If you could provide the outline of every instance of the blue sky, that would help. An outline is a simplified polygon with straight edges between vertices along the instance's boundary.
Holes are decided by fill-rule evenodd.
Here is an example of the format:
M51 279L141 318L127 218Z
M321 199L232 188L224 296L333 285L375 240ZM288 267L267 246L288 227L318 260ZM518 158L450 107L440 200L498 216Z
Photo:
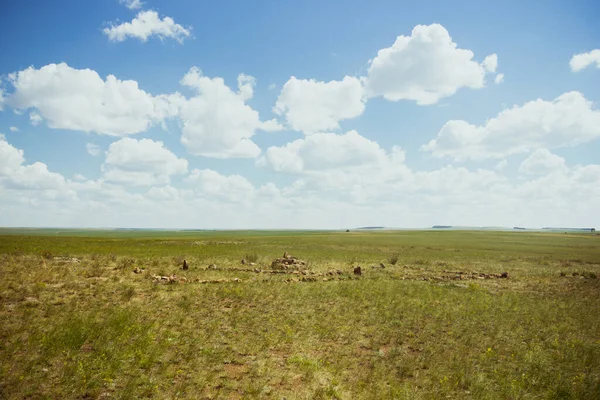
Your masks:
M304 1L219 2L106 0L90 2L6 1L0 14L0 94L0 226L154 227L184 228L341 228L358 225L421 227L435 224L525 226L600 226L600 106L600 5L595 1L490 2Z

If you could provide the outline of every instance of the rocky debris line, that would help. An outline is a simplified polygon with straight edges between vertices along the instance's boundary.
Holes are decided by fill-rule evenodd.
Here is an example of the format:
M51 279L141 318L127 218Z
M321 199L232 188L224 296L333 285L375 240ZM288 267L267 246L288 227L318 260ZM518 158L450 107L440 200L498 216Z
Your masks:
M317 274L319 275L307 276L295 277L284 280L284 282L288 283L305 282L314 282L321 281L325 282L332 281L356 280L360 279L359 277L347 276L325 276L322 274Z
M198 278L199 279L195 279L191 282L196 283L204 284L215 283L230 283L234 282L237 283L242 281L239 278L225 279L202 280Z
M293 269L297 270L301 269L306 266L306 262L288 254L286 251L281 258L276 258L271 264L270 268L274 270L286 270Z
M334 270L330 270L326 272L319 273L309 270L267 270L256 268L223 268L217 267L214 263L208 266L207 270L224 271L251 272L259 274L271 274L275 275L279 274L300 275L308 276L307 275L320 277L327 276L343 275L345 273L338 269Z
M170 283L186 283L188 282L187 278L183 277L178 277L174 274L170 276L166 276L154 275L152 277L154 283L161 283L165 284Z
M166 284L181 283L198 283L202 284L213 283L221 283L242 282L239 278L226 279L222 279L204 280L197 278L198 279L189 280L184 277L178 277L174 274L175 275L167 276L153 275L152 279L154 283Z
M499 278L504 279L509 279L509 273L507 272L493 274L473 272L471 273L466 273L458 272L458 273L445 277L454 280L477 279L495 279Z
M80 263L81 261L80 259L73 257L74 258L68 257L63 257L57 256L59 257L53 257L51 258L53 261L69 263Z
M405 280L411 280L434 281L439 281L462 280L474 280L497 279L508 279L510 275L506 272L497 274L477 273L459 274L436 276L423 277L405 276L398 279Z
M578 278L592 279L596 279L597 278L597 274L592 272L573 272L570 276ZM565 272L560 272L560 276L563 277L568 277L569 275Z

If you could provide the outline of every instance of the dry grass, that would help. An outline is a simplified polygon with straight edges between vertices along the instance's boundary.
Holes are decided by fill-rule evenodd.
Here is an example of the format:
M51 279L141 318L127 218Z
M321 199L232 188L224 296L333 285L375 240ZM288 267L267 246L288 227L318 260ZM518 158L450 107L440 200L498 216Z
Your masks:
M0 275L0 393L2 398L161 398L414 399L447 398L465 399L532 398L597 399L600 388L600 278L600 239L586 236L522 235L459 232L443 235L421 232L386 234L338 234L257 235L252 233L204 234L197 237L113 238L0 237ZM270 261L285 251L309 261L314 282L285 282L303 275L244 272L240 260L254 254L259 267L266 270ZM403 261L385 268L366 268L359 279L351 273L352 265L376 265L401 252ZM188 284L155 284L151 278L153 274L186 276ZM452 279L459 273L470 276L507 271L510 279ZM190 281L240 278L241 282L202 284ZM338 269L344 272L334 281L325 273ZM190 262L189 271L181 271L180 258ZM133 274L134 267L145 268L141 274ZM213 262L219 269L207 269Z

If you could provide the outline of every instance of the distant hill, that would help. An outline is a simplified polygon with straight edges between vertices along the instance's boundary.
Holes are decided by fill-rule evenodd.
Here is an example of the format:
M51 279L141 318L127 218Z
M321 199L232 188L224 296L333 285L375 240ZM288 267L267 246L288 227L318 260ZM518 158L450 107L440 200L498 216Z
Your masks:
M435 225L431 227L433 228L431 229L449 229L453 227L451 226L439 225Z
M590 231L594 228L576 228L556 227L543 227L542 230L551 230L570 231Z

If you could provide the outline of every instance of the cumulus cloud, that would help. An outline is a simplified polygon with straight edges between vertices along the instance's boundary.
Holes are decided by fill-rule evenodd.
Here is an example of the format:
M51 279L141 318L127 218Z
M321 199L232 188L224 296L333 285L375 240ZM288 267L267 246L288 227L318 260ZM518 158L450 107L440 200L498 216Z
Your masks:
M355 131L350 131L344 134L324 133L313 134L280 147L273 146L267 149L264 156L257 161L257 165L266 166L278 172L297 173L309 171L321 171L339 168L370 165L380 165L388 159L388 154L375 142L360 135ZM401 158L403 162L403 153L397 152Z
M12 126L8 129L12 132L18 132L19 130L17 127L13 126Z
M36 109L31 114L31 123L44 121L52 128L84 131L115 136L123 136L144 131L154 124L161 122L166 116L173 116L177 111L171 104L171 96L160 96L154 97L139 88L136 81L128 80L122 81L109 74L105 81L94 70L73 68L64 63L59 64L50 64L38 69L31 67L9 75L9 81L15 90L7 99L7 103L17 110Z
M4 187L12 189L30 190L59 189L65 184L65 179L59 174L50 172L44 163L38 162L28 165L24 165L25 161L22 150L16 148L8 143L3 135L0 134L0 187Z
M508 163L506 159L502 159L504 160L499 161L496 165L494 169L497 171L503 171L506 167L508 164Z
M251 139L257 130L276 131L282 128L275 120L261 121L258 112L245 103L252 97L255 81L252 77L242 74L238 77L238 92L231 90L220 77L213 78L205 77L197 67L193 67L181 80L181 84L193 89L196 93L192 98L181 101L179 115L183 125L181 141L191 154L218 158L254 158L260 154L260 149Z
M314 80L298 79L292 76L284 85L273 109L276 114L285 116L288 125L293 129L310 133L339 128L339 121L356 117L362 114L365 108L365 101L362 83L358 78L347 76L340 81L323 82Z
M101 150L99 146L95 144L91 143L86 143L86 150L88 153L89 154L93 156L98 156L101 152Z
M25 164L23 153L0 138L0 222L1 226L92 226L194 228L343 228L376 224L388 226L420 227L441 224L520 226L576 225L595 226L600 219L596 200L600 195L600 165L577 165L573 167L547 168L545 174L523 174L517 182L512 182L498 172L482 169L473 170L449 165L438 169L417 171L408 169L403 163L404 155L399 148L384 155L374 146L370 152L380 156L367 158L366 162L348 164L345 159L316 171L305 167L292 184L279 187L270 182L259 188L242 175L225 175L213 170L193 170L185 179L185 188L164 184L151 185L145 192L101 179L95 181L79 176L72 182L52 172L42 163ZM163 155L152 159L157 164L178 162L152 141L149 147ZM542 165L561 165L545 161L557 159L540 150L532 159L543 159ZM139 163L136 158L118 162L119 165L134 165ZM184 171L183 165L169 171ZM165 168L153 169L162 175ZM155 151L141 151L145 154Z
M596 68L600 69L600 49L596 49L589 52L584 53L580 53L573 56L570 61L570 67L572 72L578 72L586 68L591 65L596 64Z
M492 54L487 56L486 57L482 63L482 67L488 72L496 72L497 67L498 63L498 57L496 54Z
M174 39L181 44L185 38L190 36L191 32L190 28L186 28L181 25L176 23L172 18L167 16L161 19L156 11L140 11L135 18L130 22L126 22L118 25L112 25L102 30L108 37L110 41L122 42L128 38L136 38L145 43L149 38L154 36L161 39L170 38Z
M188 161L178 157L165 147L163 143L147 139L138 140L130 138L124 138L111 144L107 152L105 161L102 167L105 181L122 183L130 185L143 186L158 184L168 184L172 175L185 174L188 170Z
M366 80L366 88L369 96L382 96L389 101L414 100L420 105L436 104L440 99L450 96L463 87L477 89L484 87L486 74L496 71L498 60L496 53L487 56L481 64L473 60L475 54L470 50L458 48L445 28L437 23L428 26L418 25L413 30L411 36L399 36L391 47L379 50L377 55L370 63Z
M588 101L580 92L572 91L563 94L551 101L539 99L503 111L494 118L490 119L482 126L476 126L462 120L452 120L447 122L435 138L421 148L437 157L449 157L459 160L480 160L488 158L503 158L512 154L526 153L537 148L558 148L585 143L600 137L600 111L593 108L592 102Z
M104 81L94 70L78 70L63 63L47 65L39 69L31 67L11 75L9 80L14 88L6 102L17 111L31 109L31 123L45 122L50 128L75 130L115 136L124 136L145 131L156 124L164 127L166 118L177 118L181 119L182 133L181 140L191 154L219 158L252 158L260 155L260 149L250 138L259 130L274 132L284 128L274 119L262 121L257 112L246 103L254 96L255 78L241 73L238 78L238 91L231 90L220 77L211 78L204 76L197 67L192 67L181 80L181 84L192 89L196 93L188 99L179 93L165 94L154 96L140 89L136 81L121 81L111 74Z
M500 84L504 79L504 74L502 73L498 73L500 74L497 74L494 80L495 84Z
M199 170L195 168L185 180L199 190L202 195L206 195L215 198L231 201L238 201L241 199L251 197L254 191L254 187L250 181L239 175L223 175L213 170L209 169Z
M518 172L522 174L535 175L544 175L549 174L558 170L565 170L566 168L565 159L552 153L546 149L537 149L524 160L519 167Z
M132 10L141 8L143 4L140 0L119 0L119 4L120 3L124 5L128 8Z
M29 115L30 123L34 126L36 126L43 122L43 119L41 115L34 111L32 111Z

